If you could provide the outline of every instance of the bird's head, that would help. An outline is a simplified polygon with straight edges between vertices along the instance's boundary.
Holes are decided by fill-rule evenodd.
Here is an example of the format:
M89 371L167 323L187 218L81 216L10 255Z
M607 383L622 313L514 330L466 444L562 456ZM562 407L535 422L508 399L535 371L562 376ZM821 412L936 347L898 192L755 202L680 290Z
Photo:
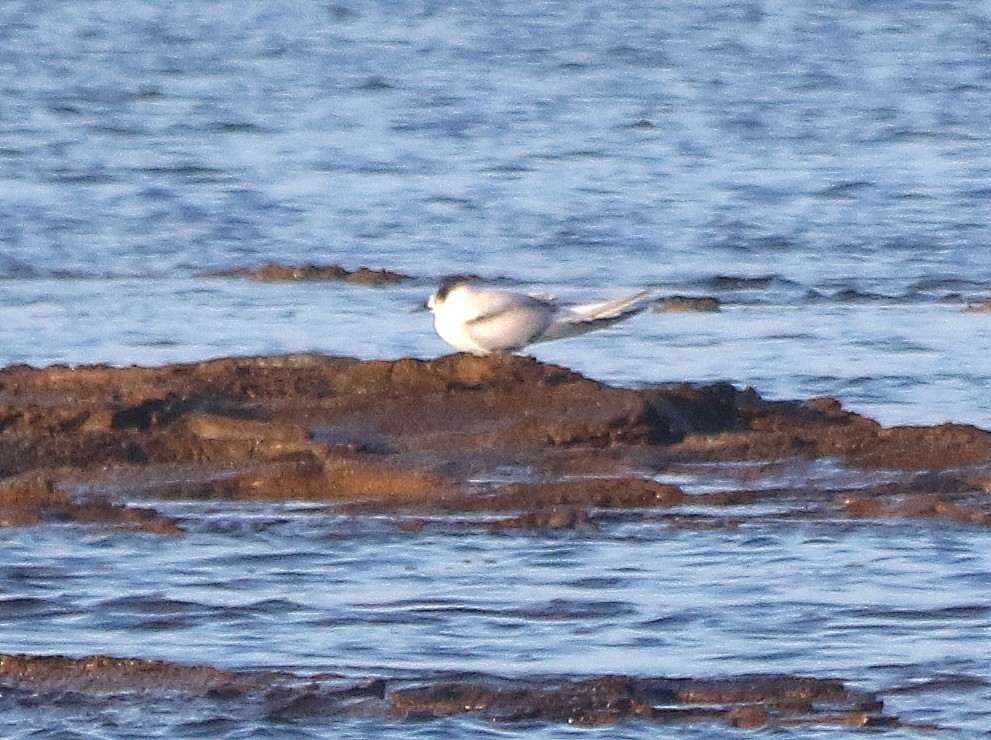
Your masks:
M453 291L457 288L467 286L477 281L476 276L452 275L443 278L438 287L429 297L426 302L416 309L420 311L433 311L443 305Z

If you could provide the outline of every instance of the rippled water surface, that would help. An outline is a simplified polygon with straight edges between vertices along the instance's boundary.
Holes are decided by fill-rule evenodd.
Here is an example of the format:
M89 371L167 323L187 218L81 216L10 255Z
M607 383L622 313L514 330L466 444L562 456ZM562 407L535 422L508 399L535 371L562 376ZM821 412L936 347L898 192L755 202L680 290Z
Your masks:
M779 399L827 395L886 424L960 421L991 427L991 314L962 311L991 297L991 15L982 2L908 2L457 2L38 2L0 6L0 364L163 363L233 355L313 350L364 357L436 356L446 351L423 315L408 312L443 274L468 272L572 298L651 285L662 295L713 295L725 304L716 314L647 314L597 335L534 348L536 356L618 384L724 379ZM752 511L736 529L678 530L646 514L618 517L598 532L504 533L433 526L411 534L375 517L340 517L299 505L159 503L156 507L184 518L181 537L109 533L56 524L0 531L0 652L116 654L236 668L397 677L478 671L503 675L615 673L712 676L771 671L836 677L885 694L886 710L906 720L938 723L962 737L991 729L991 558L987 531L950 523L805 521ZM276 726L250 708L191 702L89 704L78 698L32 708L0 698L4 735L151 736L510 736L519 729L458 718L431 723L313 718ZM274 261L391 267L415 278L395 288L330 283L268 284L203 276L211 270ZM536 724L522 729L540 737L586 736L600 731ZM655 736L655 726L625 722L610 737ZM672 737L713 737L713 727L664 727ZM950 688L908 689L951 676Z

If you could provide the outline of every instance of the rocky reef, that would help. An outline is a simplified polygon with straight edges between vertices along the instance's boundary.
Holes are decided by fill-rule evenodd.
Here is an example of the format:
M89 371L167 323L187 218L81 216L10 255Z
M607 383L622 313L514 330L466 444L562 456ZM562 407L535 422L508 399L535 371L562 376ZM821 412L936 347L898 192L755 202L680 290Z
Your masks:
M134 504L142 494L159 498L308 499L351 510L406 513L507 512L510 526L588 526L602 510L651 507L661 509L688 502L716 507L768 500L800 500L807 515L950 518L977 524L991 523L991 432L955 424L885 428L827 398L793 401L766 401L755 391L726 385L665 385L639 389L612 387L530 358L453 355L434 360L368 361L304 354L228 359L162 367L9 367L0 373L0 523L16 526L60 518L177 533L182 525ZM747 461L751 479L770 467L795 467L824 458L863 478L856 485L807 480L789 487L741 484L723 492L689 493L663 480L665 472L690 470L697 476L714 463Z
M184 519L155 511L153 501L206 499L316 502L315 510L379 516L402 532L433 527L591 531L618 517L659 522L674 528L734 528L751 505L774 502L776 517L941 520L979 526L991 525L991 432L965 425L885 427L826 398L780 401L726 383L617 388L527 357L452 355L433 360L364 361L312 354L222 359L161 367L9 367L0 371L0 527L25 527L57 522L183 538ZM493 721L543 720L593 726L629 718L651 721L715 721L739 727L804 725L901 726L876 693L857 691L831 678L769 674L712 679L622 676L491 677L474 675L318 680L292 674L264 675L134 658L0 654L0 686L18 701L68 692L189 692L201 697L247 696L272 719L312 715L426 718L468 713Z

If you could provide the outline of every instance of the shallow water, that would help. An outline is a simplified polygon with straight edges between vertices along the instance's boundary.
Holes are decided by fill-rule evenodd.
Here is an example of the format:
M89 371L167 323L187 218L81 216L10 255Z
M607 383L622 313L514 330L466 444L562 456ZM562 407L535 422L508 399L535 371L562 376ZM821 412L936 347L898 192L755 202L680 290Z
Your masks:
M778 522L767 516L728 531L682 531L630 514L595 534L501 533L430 527L415 536L374 519L359 521L273 506L162 504L163 509L186 516L187 536L165 545L155 536L66 533L57 527L13 530L3 538L5 598L0 603L6 651L124 654L199 662L246 669L284 669L304 674L331 671L350 677L422 677L454 671L516 676L608 672L648 675L729 675L751 672L786 672L848 679L865 689L903 688L938 677L966 678L972 683L952 692L956 706L934 692L887 696L886 709L906 721L936 722L963 729L987 728L988 668L991 564L984 531L924 523ZM167 730L205 710L194 704L150 720L147 727ZM247 707L228 707L242 730L263 734L265 726ZM474 723L460 720L448 729L457 736ZM397 725L395 735L418 734L418 728Z
M441 274L471 272L571 298L652 285L662 294L715 295L726 304L718 314L647 314L598 335L533 348L536 356L615 383L726 379L778 399L827 395L886 424L960 421L991 427L991 314L961 312L967 302L991 299L991 133L991 15L982 4L959 2L797 2L459 3L112 3L32 2L0 7L0 365L70 363L155 364L220 356L313 350L362 357L436 356L446 351L423 315L408 313ZM0 542L0 651L67 654L110 653L225 666L404 677L475 671L509 675L610 672L704 676L769 670L841 677L860 687L881 690L954 675L971 681L885 696L887 710L906 720L940 723L964 736L991 728L987 531L949 523L798 521L769 512L732 530L676 530L646 516L620 517L598 533L497 533L433 526L412 534L374 517L334 517L302 506L172 503L158 508L183 516L187 534L173 539L56 525L4 530ZM151 736L508 736L519 730L456 717L427 724L314 718L278 726L250 707L201 702L64 701L40 708L0 697L4 735ZM387 267L416 277L400 287L260 283L200 276L208 270L273 260ZM742 731L672 725L672 737L740 736ZM539 737L585 736L596 731L536 724L524 730ZM624 722L610 737L652 736L656 727Z

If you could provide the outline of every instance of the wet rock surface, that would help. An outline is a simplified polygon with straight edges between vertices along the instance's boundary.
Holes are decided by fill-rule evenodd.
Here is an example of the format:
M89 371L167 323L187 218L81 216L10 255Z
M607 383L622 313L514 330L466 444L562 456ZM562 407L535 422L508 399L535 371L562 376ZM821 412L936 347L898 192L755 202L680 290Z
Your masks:
M476 676L454 681L439 679L346 679L339 676L307 677L286 673L235 672L203 665L184 665L164 661L97 655L76 658L57 655L0 654L0 690L22 692L22 703L30 696L64 696L66 692L93 697L128 694L143 697L166 694L204 697L222 703L237 698L246 709L259 706L266 720L289 721L315 716L390 717L421 720L468 713L486 721L505 723L540 720L594 728L632 718L657 723L704 721L745 728L809 725L844 725L882 727L911 726L884 712L883 698L874 692L855 690L834 679L774 674L709 679L625 676L617 675L577 678L516 679Z
M133 505L133 497L327 501L353 512L528 512L534 522L591 521L608 509L664 508L690 503L718 506L790 498L816 502L810 511L864 517L935 517L982 525L991 520L991 433L966 425L883 428L874 421L843 409L833 398L774 402L728 384L700 385L677 384L638 389L611 387L527 357L453 355L435 360L370 361L306 354L220 360L162 367L10 367L0 373L0 521L11 526L56 519L114 522L156 531L172 531L177 524ZM673 470L745 462L834 459L864 482L837 487L812 481L799 486L739 485L723 492L689 493L658 479Z
M718 298L710 296L671 296L656 300L653 311L660 313L696 312L701 313L713 313L721 311L721 303Z
M187 666L163 661L98 655L78 658L55 655L0 654L0 685L48 693L67 691L90 693L104 693L124 691L161 691L172 690L193 694L224 690L248 691L259 688L255 680L229 671L206 666Z
M966 304L962 310L967 313L991 313L991 299Z
M174 519L162 516L152 509L113 502L102 496L75 499L49 478L29 473L0 481L0 527L38 524L42 522L72 522L102 525L131 530L163 534L175 534L180 531Z
M883 714L883 701L874 693L849 690L840 681L788 675L758 675L715 679L701 679L610 676L536 684L481 682L442 683L391 692L393 708L400 713L440 715L474 712L490 720L511 721L542 719L583 726L601 726L632 717L658 722L713 720L745 728L823 724L848 724L860 726L900 726L899 719Z
M207 277L222 277L241 278L263 282L335 281L339 281L361 285L391 285L412 279L410 276L384 269L376 269L365 267L349 270L340 265L334 264L325 265L311 264L298 265L275 263L269 263L255 268L244 267L215 271L206 274Z

